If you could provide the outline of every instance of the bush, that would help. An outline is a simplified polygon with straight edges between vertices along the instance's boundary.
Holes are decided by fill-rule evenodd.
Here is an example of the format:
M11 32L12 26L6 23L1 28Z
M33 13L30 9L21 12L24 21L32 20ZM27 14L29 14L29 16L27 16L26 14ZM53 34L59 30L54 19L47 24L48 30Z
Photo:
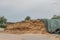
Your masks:
M58 15L53 15L52 19L60 19L60 16Z
M26 20L30 20L31 19L30 16L28 16L24 19Z
M1 28L5 28L7 20L6 17L5 19L3 15L1 18L0 16L0 26Z

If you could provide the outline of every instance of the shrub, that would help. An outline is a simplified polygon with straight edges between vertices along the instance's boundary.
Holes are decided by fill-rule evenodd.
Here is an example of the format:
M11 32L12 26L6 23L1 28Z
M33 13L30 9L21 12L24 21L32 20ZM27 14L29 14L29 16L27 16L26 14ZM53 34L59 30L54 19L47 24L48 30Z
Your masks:
M3 15L1 18L0 16L0 26L1 28L5 28L7 20L6 17L5 19Z
M28 16L24 19L26 20L30 20L31 19L30 16Z
M52 19L60 19L60 16L58 15L53 15Z

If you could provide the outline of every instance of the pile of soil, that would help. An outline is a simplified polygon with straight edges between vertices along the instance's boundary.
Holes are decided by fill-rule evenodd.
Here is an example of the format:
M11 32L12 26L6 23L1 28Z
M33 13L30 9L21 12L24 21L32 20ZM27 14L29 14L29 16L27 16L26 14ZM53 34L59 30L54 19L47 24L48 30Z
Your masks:
M13 24L7 24L5 31L5 32L12 33L25 34L26 33L39 34L43 34L47 33L46 30L46 28L43 20L24 20L26 21L17 22Z

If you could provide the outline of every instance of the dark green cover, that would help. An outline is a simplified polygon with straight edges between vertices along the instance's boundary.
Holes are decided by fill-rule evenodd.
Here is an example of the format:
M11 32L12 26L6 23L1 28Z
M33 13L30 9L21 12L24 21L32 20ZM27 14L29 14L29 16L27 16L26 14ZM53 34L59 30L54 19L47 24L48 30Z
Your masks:
M45 19L45 21L44 19L47 31L52 32L53 32L57 29L60 28L60 19Z

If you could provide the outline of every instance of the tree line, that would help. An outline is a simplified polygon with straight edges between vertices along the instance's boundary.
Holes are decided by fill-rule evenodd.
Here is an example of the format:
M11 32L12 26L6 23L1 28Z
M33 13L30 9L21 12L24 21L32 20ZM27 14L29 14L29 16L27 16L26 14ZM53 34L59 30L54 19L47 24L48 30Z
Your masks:
M0 15L0 28L5 28L7 23L7 19L3 16L1 17ZM60 16L56 15L52 15L54 16L50 19L60 19ZM30 16L26 16L25 20L31 20L31 17Z

